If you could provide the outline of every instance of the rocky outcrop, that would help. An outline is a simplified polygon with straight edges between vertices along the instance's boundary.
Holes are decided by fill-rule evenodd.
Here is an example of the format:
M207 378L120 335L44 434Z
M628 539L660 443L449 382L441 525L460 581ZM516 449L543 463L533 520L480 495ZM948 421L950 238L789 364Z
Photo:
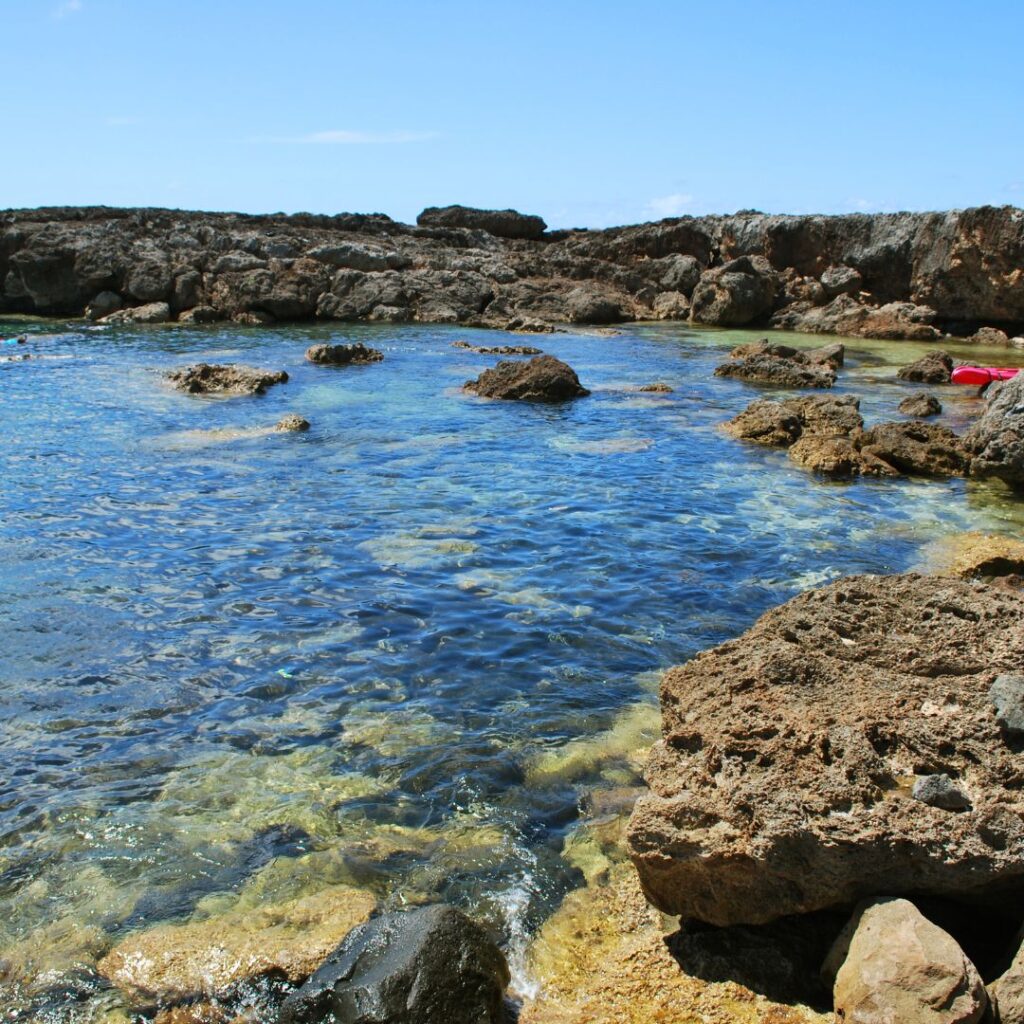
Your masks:
M901 474L938 477L962 476L966 474L971 465L971 460L960 439L953 431L938 425L914 421L881 423L853 437L853 444L870 464L877 460Z
M931 340L948 328L967 335L980 326L1016 335L1024 324L1024 296L1018 282L1024 259L1024 217L1015 208L983 208L945 213L801 217L752 213L668 220L625 228L545 232L541 219L509 211L482 211L459 207L425 210L415 228L378 214L257 216L93 207L0 212L0 312L99 316L165 302L171 318L199 324L215 319L249 323L307 319L448 322L514 329L541 329L556 323L692 317L694 322L732 326L771 322L781 328L869 337Z
M988 986L988 993L996 1021L1000 1024L1024 1024L1024 944L1020 944L1009 967Z
M328 1020L341 1024L503 1024L504 1018L503 993L510 980L507 964L499 949L481 927L452 907L441 905L385 914L359 927L335 950L309 981L286 999L279 1016L283 1024L321 1024Z
M369 347L362 343L352 344L318 344L310 347L304 355L307 360L316 364L337 366L346 365L363 365L381 361L385 358L380 351Z
M954 367L954 362L951 356L944 351L937 350L928 353L914 362L903 367L898 371L897 375L900 379L914 382L932 384L946 384L950 383L951 374Z
M636 802L628 842L646 894L662 910L719 925L766 922L784 915L853 904L869 896L931 894L1008 908L1024 906L1024 803L1019 786L1019 755L1000 727L988 692L995 679L1024 665L1024 593L960 579L909 575L852 577L801 595L762 617L746 634L667 672L662 685L663 740L652 751L646 774L652 793ZM911 797L918 777L945 773L970 797L970 810L951 811Z
M539 355L543 354L541 349L530 346L476 346L464 341L457 341L452 343L452 347L464 349L478 354L495 355Z
M138 1006L165 1006L201 998L228 999L242 984L270 976L296 983L310 976L351 929L365 922L377 904L369 893L339 885L295 900L229 912L193 923L157 926L127 937L99 962L98 972Z
M503 361L483 373L474 381L465 383L465 390L485 398L541 402L559 402L588 395L589 391L581 385L575 371L565 363L549 355L541 355L526 361Z
M790 447L806 433L824 437L844 437L864 426L859 411L859 399L850 395L836 396L829 395L793 398L778 402L765 399L758 399L722 427L736 438L774 447Z
M735 378L785 387L831 387L835 382L837 368L843 364L844 348L840 343L811 350L803 350L771 342L766 339L756 344L739 346L730 353L730 361L716 368L715 375Z
M541 216L525 215L514 210L484 210L454 205L441 208L433 207L425 209L417 218L417 225L428 227L444 227L465 228L483 231L500 238L534 240L541 238L547 227Z
M1017 488L1024 488L1024 371L1010 380L990 388L986 409L965 435L965 446L973 454L972 474L979 477L991 477L1000 479Z
M233 364L212 364L201 363L168 372L166 377L175 388L193 394L255 395L264 393L267 388L276 384L287 382L289 378L286 371L271 371Z
M296 414L288 414L281 419L276 425L274 430L280 432L304 432L310 430L310 424L308 420Z
M898 406L898 411L904 414L918 418L924 418L941 414L942 406L938 398L930 393L909 396L901 400Z
M887 899L870 904L855 915L848 931L836 941L846 949L834 983L834 1004L838 1019L865 1024L975 1024L982 1019L989 1001L978 970L949 934L931 922L910 902L904 899Z

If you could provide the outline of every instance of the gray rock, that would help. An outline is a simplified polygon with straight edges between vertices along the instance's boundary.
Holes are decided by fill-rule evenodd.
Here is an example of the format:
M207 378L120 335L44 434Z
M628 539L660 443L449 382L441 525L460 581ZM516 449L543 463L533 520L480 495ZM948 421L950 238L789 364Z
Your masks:
M503 992L511 978L504 957L482 928L456 909L442 905L386 914L354 929L307 982L284 1001L280 1016L281 1024L322 1024L329 1020L336 1024L500 1024L504 1019Z
M110 291L103 291L96 295L86 308L85 314L88 319L93 321L100 320L120 310L123 303L121 298L117 293Z
M128 294L143 303L154 303L167 300L171 291L172 279L171 269L163 259L147 259L132 266L125 281L125 289Z
M934 350L914 362L903 367L899 370L897 376L901 379L914 382L933 384L948 384L954 364L952 357L943 350Z
M122 309L103 318L101 322L109 324L156 324L168 322L171 318L169 305L165 302L155 302L140 306Z
M652 262L657 265L658 273L658 282L663 290L673 292L679 292L688 297L693 291L700 279L702 270L700 263L695 257L688 255L674 254Z
M361 343L332 345L326 344L320 344L312 346L306 351L305 356L308 361L322 365L356 365L367 364L382 361L384 357L382 353Z
M275 426L275 431L286 432L303 432L310 430L310 424L308 420L296 414L288 414L281 419Z
M425 209L417 218L417 224L423 226L457 227L482 230L500 238L533 240L541 238L547 226L540 216L522 214L514 210L485 210L455 205L442 208L433 207Z
M974 455L971 469L972 475L980 477L994 477L1018 488L1024 487L1024 371L1010 380L991 387L986 409L965 436L965 445Z
M615 299L592 288L579 287L572 290L567 296L566 303L568 318L570 322L582 324L595 324L616 323L622 320L622 309Z
M971 809L971 801L966 792L947 774L931 774L917 778L912 788L912 797L928 805L952 811L965 811Z
M779 286L779 278L766 259L759 257L741 257L712 270L705 271L691 296L691 320L699 323L724 326L743 326L767 317L772 311Z
M1003 673L996 677L989 691L989 698L996 714L996 720L1001 730L1010 737L1019 737L1024 735L1024 673Z
M863 285L862 275L856 270L847 266L831 266L822 273L820 280L828 298L832 299L841 294L857 295L861 290Z
M867 1024L978 1024L987 1009L987 995L978 971L950 935L924 917L911 902L903 899L884 899L864 907L854 917L850 929L836 940L841 949L846 946L845 956L834 950L828 959L843 960L836 975L833 993L835 1012L841 1020Z
M248 395L261 394L270 386L286 382L289 378L285 371L271 371L233 364L211 364L201 363L168 372L167 378L175 388L191 394L217 394Z
M917 394L903 399L899 404L898 408L899 412L918 418L922 418L941 414L942 406L938 398L931 394Z

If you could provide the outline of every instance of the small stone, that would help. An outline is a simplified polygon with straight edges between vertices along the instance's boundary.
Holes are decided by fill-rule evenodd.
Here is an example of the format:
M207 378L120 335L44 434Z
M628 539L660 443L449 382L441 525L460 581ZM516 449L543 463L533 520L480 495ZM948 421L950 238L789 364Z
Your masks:
M1013 737L1024 735L1024 673L1004 673L996 677L989 691L989 697L995 710L997 723L1006 734Z
M947 774L933 774L920 777L915 781L912 790L913 798L931 806L953 811L962 811L971 809L970 799L961 787Z
M921 418L940 414L942 410L941 404L937 397L930 394L911 395L899 402L898 411L906 415Z
M275 426L275 431L284 431L297 432L307 431L311 428L308 420L296 414L290 414L283 417Z

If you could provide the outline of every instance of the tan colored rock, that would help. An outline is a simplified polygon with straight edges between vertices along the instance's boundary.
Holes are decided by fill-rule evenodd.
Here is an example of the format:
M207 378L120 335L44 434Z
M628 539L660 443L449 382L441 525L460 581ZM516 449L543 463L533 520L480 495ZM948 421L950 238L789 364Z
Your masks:
M363 365L381 361L385 358L380 351L369 347L360 342L352 344L320 344L314 345L307 349L305 356L307 360L316 364L337 366L346 365Z
M275 972L296 983L311 974L352 928L368 919L377 902L368 892L343 886L335 886L309 896L254 909L229 911L206 920L177 925L160 925L128 937L99 962L98 972L138 1004L163 1006L198 999L224 998L241 983Z
M788 456L795 464L808 471L838 478L848 478L872 473L873 468L863 457L848 438L825 436L808 432L789 448ZM892 471L891 476L899 475Z
M1024 943L1016 953L1011 964L1004 973L988 985L988 994L995 1018L1000 1024L1024 1024Z
M833 1019L831 1014L818 1014L808 1008L775 1003L733 982L710 982L685 974L666 945L665 936L675 926L646 903L630 865L619 864L609 868L607 883L569 893L559 910L544 924L528 953L528 975L540 987L537 995L526 1000L519 1017L520 1024L744 1024L825 1024Z
M268 387L285 382L289 379L286 371L271 371L233 364L212 364L201 363L171 371L166 376L173 386L179 390L192 394L248 395L263 394Z
M1004 536L975 532L965 532L944 538L928 547L925 556L925 565L929 571L971 579L1010 576L1024 576L1024 541Z
M864 425L859 413L859 400L853 396L815 396L790 398L780 402L758 399L722 427L734 437L774 447L789 447L807 432L824 437L844 437Z
M866 907L855 918L855 930L838 941L849 946L834 983L835 1012L841 1020L865 1024L977 1024L985 1012L988 999L978 971L950 935L926 919L910 901L891 898Z
M1024 665L1024 593L955 578L906 575L850 577L808 592L767 613L745 634L665 673L661 693L663 740L654 747L644 772L652 793L636 802L629 829L630 850L646 893L661 910L719 925L767 922L787 914L852 905L860 899L894 893L949 895L959 900L998 903L1024 894L1024 803L1019 756L1007 745L988 694L995 677ZM972 809L955 813L911 798L917 777L946 773L968 794Z
M971 465L971 458L960 438L948 428L918 421L881 423L855 436L854 443L864 456L879 460L900 473L910 475L945 477L966 475Z

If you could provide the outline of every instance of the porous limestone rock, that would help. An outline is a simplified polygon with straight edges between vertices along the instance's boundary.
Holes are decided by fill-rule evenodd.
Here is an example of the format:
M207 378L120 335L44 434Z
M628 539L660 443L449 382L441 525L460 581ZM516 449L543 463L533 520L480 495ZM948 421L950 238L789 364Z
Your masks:
M360 342L351 344L319 344L311 346L305 353L305 358L309 361L317 364L338 366L343 365L361 365L382 361L384 357L380 351L369 347Z
M971 471L973 476L998 478L1017 488L1024 487L1024 371L1011 379L991 387L985 410L965 435L964 444L972 454Z
M212 364L201 363L171 371L165 375L174 387L191 394L253 395L264 393L267 388L276 384L286 382L289 378L285 371L270 371L234 364Z
M567 364L549 355L541 355L526 361L501 361L493 368L485 371L474 381L465 383L465 389L482 397L499 399L544 402L558 402L588 395L589 391L581 385L575 371Z

